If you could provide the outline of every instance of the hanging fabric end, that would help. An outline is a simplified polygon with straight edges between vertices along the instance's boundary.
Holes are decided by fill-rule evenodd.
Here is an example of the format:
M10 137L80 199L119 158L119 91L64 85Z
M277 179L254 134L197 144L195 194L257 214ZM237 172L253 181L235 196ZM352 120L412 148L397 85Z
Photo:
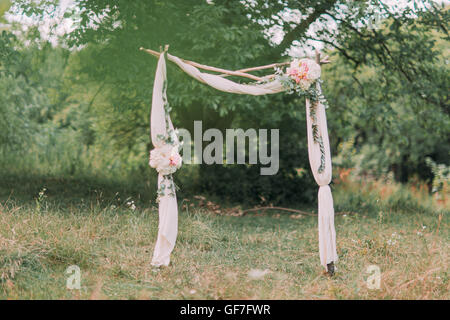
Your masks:
M334 222L334 213L333 200L330 187L326 185L319 188L318 201L318 210L319 242L319 247L321 264L325 267L327 271L330 275L334 274L335 268L334 264L338 259L336 248L336 236Z

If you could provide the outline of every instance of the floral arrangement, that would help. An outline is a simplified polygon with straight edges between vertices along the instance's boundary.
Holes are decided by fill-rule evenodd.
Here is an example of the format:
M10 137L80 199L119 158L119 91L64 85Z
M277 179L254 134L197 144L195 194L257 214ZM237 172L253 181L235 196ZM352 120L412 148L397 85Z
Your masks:
M172 174L176 172L181 167L182 163L182 158L179 153L180 144L171 144L164 141L164 145L157 147L150 151L150 155L149 164L152 168L155 168L159 174L163 176L163 180L159 185L157 192L157 202L159 202L160 198L166 195L166 190L168 190L170 196L175 196L175 191L177 188L173 180Z
M296 59L291 62L290 67L287 68L286 72L289 77L294 80L296 84L300 86L301 89L306 91L310 88L312 84L320 78L321 74L321 69L319 65L314 61L310 59L304 59L298 60Z
M166 135L158 135L157 138L163 143L159 146L150 151L149 163L150 167L155 168L158 173L164 177L159 186L157 193L157 202L166 194L166 190L170 191L169 196L175 196L175 191L177 187L173 181L172 174L176 172L182 165L182 158L179 152L181 145L178 138L178 131L169 127L169 113L171 109L166 96L167 81L165 81L163 85L163 98L165 114Z
M150 156L149 165L157 170L157 172L163 175L169 175L174 173L181 167L182 163L182 159L178 151L178 145L165 144L161 147L156 148L150 151Z
M289 67L284 72L282 68L276 68L275 79L280 82L289 94L295 94L309 98L312 101L319 101L322 97L317 85L321 83L320 77L321 75L321 67L314 60L305 58L303 59L295 59L291 62Z
M307 98L311 101L310 106L310 115L312 122L312 129L314 142L319 144L321 155L321 164L318 169L319 174L323 172L325 168L325 150L322 137L318 128L316 110L319 102L328 107L327 103L321 92L320 85L322 82L320 78L321 74L321 66L312 59L303 58L305 59L294 59L284 73L281 68L276 69L275 77L283 86L289 94L297 94L298 96Z

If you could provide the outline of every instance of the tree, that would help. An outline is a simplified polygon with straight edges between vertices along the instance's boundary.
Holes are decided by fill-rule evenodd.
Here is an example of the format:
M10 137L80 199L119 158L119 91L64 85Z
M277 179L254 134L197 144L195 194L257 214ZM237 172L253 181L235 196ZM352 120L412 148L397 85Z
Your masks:
M103 105L96 111L103 116L98 136L109 135L119 149L143 154L149 149L148 128L149 108L155 61L144 53L137 51L140 46L156 49L163 44L170 44L170 52L181 57L229 69L260 65L284 60L286 55L297 47L310 47L319 41L335 51L342 65L326 67L344 72L346 85L354 92L342 88L342 92L354 98L341 100L332 87L341 88L338 81L324 84L325 91L331 95L330 127L337 137L344 134L334 128L341 122L363 127L378 115L387 113L389 116L382 120L383 134L377 136L384 145L394 141L397 133L389 130L389 124L395 117L390 105L381 103L382 99L411 104L410 112L415 116L421 115L420 101L430 111L448 114L448 93L444 92L446 75L441 71L436 79L438 52L434 50L436 44L430 33L439 31L445 41L449 41L446 26L448 11L437 8L431 0L408 1L408 6L394 10L380 1L309 0L301 1L286 0L280 1L255 0L241 1L200 1L188 0L168 1L78 0L74 9L65 13L76 22L76 27L67 37L67 46L84 48L76 54L82 57L79 72L87 74L94 83L109 96L110 106ZM190 129L194 120L203 120L203 128L213 127L221 129L233 126L246 126L248 117L254 117L263 124L269 118L274 125L282 125L288 119L298 127L304 128L304 102L294 96L279 95L256 97L228 95L203 86L169 65L169 89L175 125ZM42 1L31 5L29 1L18 1L13 9L43 19L56 11L56 1ZM376 68L378 89L366 95L369 84L365 79L367 68ZM352 108L358 104L358 116L362 121L347 121L348 113L336 114L344 108ZM308 168L307 159L294 155L302 161L288 164L286 177L297 167ZM385 27L378 29L374 26L374 16L385 22ZM303 128L295 133L298 140L306 144ZM282 35L279 41L269 36L277 30ZM204 168L202 172L212 179L213 169ZM370 130L360 130L362 135L372 134ZM285 128L285 136L292 134L291 129ZM378 108L362 108L365 103ZM438 137L446 137L444 130Z
M369 172L377 174L392 171L397 181L406 182L412 175L418 175L423 179L431 179L431 170L426 164L426 157L430 156L439 163L448 163L450 127L448 92L446 84L450 82L448 68L448 53L445 48L448 47L448 34L445 27L434 29L430 28L431 20L448 15L445 9L433 16L427 14L401 26L395 19L389 18L375 30L369 30L376 38L379 44L367 42L369 47L374 46L371 55L363 53L368 49L355 46L348 49L348 54L360 57L361 60L351 73L347 72L349 63L355 62L336 57L337 61L328 70L327 78L334 84L326 87L331 104L339 114L332 113L330 119L336 134L340 138L337 143L349 138L354 140L354 146L366 163L362 163L362 169L370 169Z

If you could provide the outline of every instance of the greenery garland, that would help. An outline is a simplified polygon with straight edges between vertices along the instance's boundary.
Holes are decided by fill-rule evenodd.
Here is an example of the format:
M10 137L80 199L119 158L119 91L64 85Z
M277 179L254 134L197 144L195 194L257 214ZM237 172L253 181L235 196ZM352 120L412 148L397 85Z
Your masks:
M177 146L177 141L178 131L170 127L169 116L172 109L167 99L167 94L166 96L167 88L167 79L165 79L163 83L162 93L162 97L164 106L165 116L165 120L166 134L164 135L160 134L156 137L165 144L168 145ZM161 197L166 196L166 191L171 192L167 195L175 197L175 192L180 188L174 183L173 174L165 174L167 175L162 175L163 179L159 185L157 192L157 202L159 202ZM167 59L167 53L165 50L164 54Z
M288 75L283 72L281 68L276 68L275 79L279 81L283 86L288 94L296 94L297 96L306 98L310 100L309 112L311 119L311 126L314 143L320 144L319 145L321 156L321 163L318 169L318 173L322 173L325 169L325 149L322 136L319 130L317 119L317 107L321 102L327 109L328 107L327 100L321 92L321 85L323 81L320 78L311 83L308 89L306 89L297 83Z

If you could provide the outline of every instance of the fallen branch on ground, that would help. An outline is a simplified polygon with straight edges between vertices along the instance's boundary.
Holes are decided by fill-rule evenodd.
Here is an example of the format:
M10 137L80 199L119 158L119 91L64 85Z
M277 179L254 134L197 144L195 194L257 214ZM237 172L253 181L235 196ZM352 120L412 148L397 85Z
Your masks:
M317 216L317 214L312 212L308 212L296 209L287 208L279 207L256 207L258 208L253 208L244 210L242 211L242 215L244 215L249 212L271 210L269 209L274 210L286 211L310 216ZM336 212L335 215L346 215L357 214L356 212Z

